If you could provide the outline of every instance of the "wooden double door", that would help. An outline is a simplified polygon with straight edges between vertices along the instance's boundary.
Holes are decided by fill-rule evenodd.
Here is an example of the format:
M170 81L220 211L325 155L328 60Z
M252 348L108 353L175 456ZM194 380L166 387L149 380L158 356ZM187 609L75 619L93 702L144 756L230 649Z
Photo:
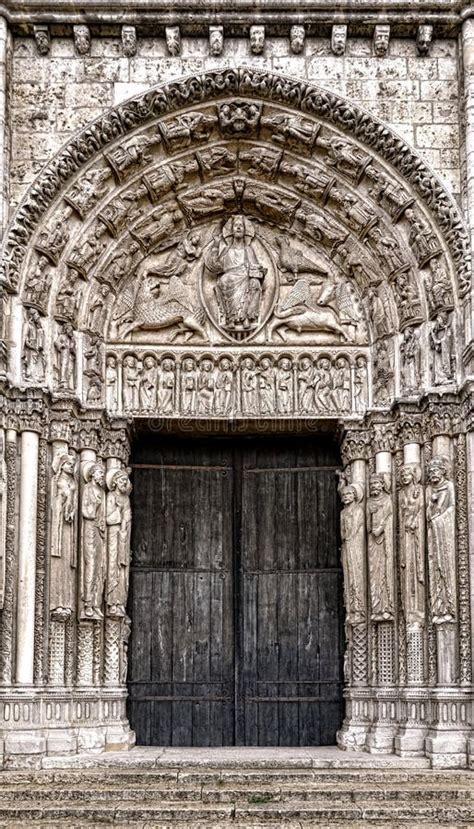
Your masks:
M129 647L129 717L139 744L186 746L255 745L263 746L331 745L342 719L343 610L336 485L337 447L331 438L316 438L168 439L145 439L135 446L134 467L132 560L129 609L133 627Z

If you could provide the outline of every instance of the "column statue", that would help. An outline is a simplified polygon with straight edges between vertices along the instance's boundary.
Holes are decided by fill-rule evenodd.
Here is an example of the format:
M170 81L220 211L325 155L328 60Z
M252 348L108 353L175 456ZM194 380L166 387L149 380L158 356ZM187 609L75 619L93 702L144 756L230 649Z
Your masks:
M105 493L104 488L105 478L104 467L100 462L88 461L83 464L83 476L85 483L82 498L82 590L81 597L84 605L81 615L82 619L97 620L103 618L102 607L105 579L105 538L106 532L105 509Z
M344 505L340 515L342 547L342 559L344 574L344 587L347 621L352 627L366 622L366 590L365 535L365 513L362 505L363 497L363 486L355 483L343 486L341 490L341 498Z
M428 481L426 507L428 542L428 557L431 587L430 595L432 618L435 625L456 621L456 561L455 491L453 482L449 477L450 462L446 457L434 456L428 467Z
M50 610L65 609L73 610L75 600L73 570L76 565L75 530L75 519L77 508L76 460L73 454L61 452L53 457L52 466L53 475L52 482L52 513L50 602ZM62 561L55 564L55 559Z
M369 497L367 503L368 541L368 556L371 608L371 617L373 621L389 621L394 619L394 551L392 498L390 492L390 480L388 475L376 473L370 476L369 487Z
M423 623L425 612L424 571L423 518L423 491L420 484L421 476L421 470L418 464L406 464L401 468L400 479L401 487L399 497L400 553L401 581L401 596L405 619L407 624Z
M107 474L107 484L108 490L106 502L106 521L108 529L108 551L106 601L108 615L114 617L125 617L128 592L130 557L131 510L130 501L131 483L129 477L130 469L112 469Z

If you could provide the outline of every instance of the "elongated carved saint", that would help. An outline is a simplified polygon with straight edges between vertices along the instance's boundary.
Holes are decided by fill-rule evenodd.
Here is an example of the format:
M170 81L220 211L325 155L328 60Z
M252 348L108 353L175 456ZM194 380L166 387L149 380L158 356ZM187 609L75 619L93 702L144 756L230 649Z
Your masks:
M106 507L106 521L108 529L108 541L107 550L108 554L106 599L108 615L112 617L123 617L127 614L125 608L128 594L130 555L131 510L130 501L131 483L129 479L129 469L112 469L107 475L107 483L108 489Z
M344 586L347 621L350 625L358 625L366 621L366 575L365 552L366 546L365 523L365 511L362 505L363 495L363 487L359 484L350 484L342 487L341 498L344 506L341 512L341 519L342 558L344 574Z
M369 490L370 494L367 503L368 543L368 556L371 610L371 617L373 621L385 621L392 620L394 616L394 549L393 526L393 511L389 475L374 474L370 476Z
M400 475L401 487L399 497L400 555L401 581L401 592L402 604L407 624L420 624L424 623L425 607L425 580L423 556L424 552L424 537L423 490L420 484L421 472L419 465L415 464L405 464L402 469Z
M89 461L83 465L83 477L86 483L83 491L81 508L82 518L82 592L83 610L81 616L85 619L98 620L103 618L102 605L104 592L106 567L105 552L106 523L105 516L105 473L102 464Z
M441 624L456 621L456 571L455 554L456 548L455 509L455 495L454 484L449 478L449 460L441 456L433 457L428 468L428 480L426 508L428 539L428 555L430 579L430 595L432 619L434 624Z
M76 560L75 549L75 521L77 505L76 461L74 455L62 452L54 457L52 463L53 476L52 483L52 527L51 550L50 599L50 610L67 609L72 610L75 602L74 588Z

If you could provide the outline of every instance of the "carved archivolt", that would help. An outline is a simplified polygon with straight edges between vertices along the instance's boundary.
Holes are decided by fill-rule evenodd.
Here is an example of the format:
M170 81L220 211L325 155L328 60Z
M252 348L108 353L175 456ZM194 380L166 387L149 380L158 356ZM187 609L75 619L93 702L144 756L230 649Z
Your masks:
M91 125L51 162L17 211L4 246L3 279L8 292L20 291L23 306L22 365L10 370L18 383L47 385L62 396L78 395L86 405L99 406L105 402L105 342L118 345L231 347L242 354L251 348L345 346L353 366L361 349L369 364L371 404L385 408L397 395L415 396L425 389L453 385L459 365L460 300L468 288L469 272L465 232L454 203L410 149L373 118L327 92L270 74L242 70L208 74L159 87L116 108ZM364 407L369 404L369 390L363 390ZM351 398L350 411L359 411L358 404Z

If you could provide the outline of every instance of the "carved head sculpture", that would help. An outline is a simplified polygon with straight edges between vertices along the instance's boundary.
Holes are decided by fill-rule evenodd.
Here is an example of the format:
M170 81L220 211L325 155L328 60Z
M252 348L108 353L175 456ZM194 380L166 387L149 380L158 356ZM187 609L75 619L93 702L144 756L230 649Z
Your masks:
M155 358L151 355L147 355L144 359L143 365L145 369L152 369L156 367L156 362Z
M228 357L223 357L219 362L219 369L222 371L229 371L231 368L231 362Z
M390 488L389 476L379 473L373 473L369 479L369 490L370 496L375 498L379 497L383 491L389 492Z
M374 38L373 42L374 54L379 57L385 56L388 52L390 36L390 25L375 25Z
M272 366L272 360L268 357L263 357L260 361L260 366L263 370L267 370L271 368Z
M295 54L299 54L303 51L305 43L305 29L304 25L300 25L296 24L290 28L290 45L291 51Z
M404 464L401 469L400 474L400 481L403 486L407 486L413 483L419 483L421 479L421 467L417 464L414 463L410 464Z
M224 46L224 33L223 26L209 26L209 45L210 55L214 57L218 57L222 54Z
M106 358L106 367L111 368L115 368L117 364L117 360L115 356L113 355L108 355Z
M125 468L110 470L107 474L107 486L110 491L117 490L121 494L128 494L131 492L132 486L129 476L131 473L131 468Z
M245 240L248 244L254 235L254 228L247 218L239 214L237 214L229 219L225 224L222 230L222 236L228 244L235 240L240 241Z
M76 467L76 460L73 454L66 453L62 453L53 457L52 466L53 471L57 476L63 472L71 476L74 476Z
M291 369L291 362L289 358L285 357L284 357L280 359L279 364L280 369L287 371Z
M307 357L303 357L300 361L300 368L305 371L311 368L312 364L311 359Z
M174 364L172 360L167 358L162 361L162 370L166 372L172 372L174 369Z
M187 372L191 372L191 371L195 370L195 362L194 358L189 358L188 356L183 362L183 370Z
M38 53L41 55L47 55L50 50L50 37L49 30L47 26L34 26L34 35L36 43Z
M347 32L347 25L342 24L340 25L333 25L331 35L331 47L332 51L336 56L340 56L344 54L346 48Z
M135 367L135 359L132 355L128 355L123 359L123 363L124 367L131 368Z
M124 25L121 32L122 38L122 42L123 54L127 57L131 57L135 55L137 51L137 39L136 30L134 26Z
M366 367L366 358L362 356L358 356L356 359L356 367L360 369L362 369Z
M449 478L450 462L446 456L434 456L428 466L428 478L431 483L436 485Z
M255 362L253 358L249 357L245 357L243 361L242 362L242 366L247 369L250 370L255 368Z
M352 503L360 503L363 498L363 489L362 485L358 484L348 484L342 489L341 494L341 500L346 507Z
M262 25L251 25L250 28L250 47L252 54L259 55L263 53L265 45L265 27Z
M77 54L84 55L88 53L91 45L91 37L89 28L85 25L76 25L73 27L74 41L75 47Z
M213 366L212 361L207 358L206 358L201 361L200 366L201 370L207 373L211 373Z
M181 47L181 43L180 28L177 26L170 27L165 27L165 33L166 43L168 51L171 56L176 56L180 54Z
M86 483L91 482L102 488L105 482L105 472L104 467L101 462L92 461L88 461L83 464L82 474Z
M420 25L417 30L416 43L418 54L422 56L428 55L430 50L431 45L433 36L433 27L430 25Z

